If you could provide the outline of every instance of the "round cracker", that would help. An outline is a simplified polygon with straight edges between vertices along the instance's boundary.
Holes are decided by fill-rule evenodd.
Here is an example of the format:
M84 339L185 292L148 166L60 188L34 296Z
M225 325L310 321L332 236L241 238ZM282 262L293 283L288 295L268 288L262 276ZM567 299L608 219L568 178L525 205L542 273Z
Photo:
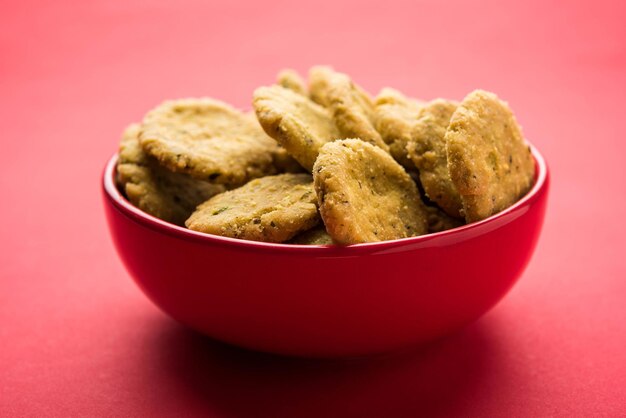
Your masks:
M328 96L328 92L330 88L330 81L336 72L329 66L313 66L309 71L308 82L309 80L309 93L311 100L321 106L328 107L330 103Z
M304 96L308 97L308 90L304 81L300 75L294 70L290 69L284 69L279 72L277 78L277 84L284 88L286 88Z
M415 165L408 156L407 151L407 145L411 139L411 133L415 122L419 117L423 102L413 99L408 98L398 91L391 88L383 88L380 92L375 101L374 120L374 127L380 134L382 138L389 147L390 154L406 169L412 171L416 169Z
M329 102L328 108L332 111L334 121L343 139L344 138L358 138L373 145L377 146L388 152L389 148L382 138L380 134L375 128L373 123L374 117L374 106L370 97L364 90L354 84L348 76L337 72L329 81L329 89L327 95Z
M348 75L338 72L327 66L314 66L309 73L309 86L310 96L313 101L329 109L332 113L334 122L340 133L342 138L359 138L388 151L388 147L374 127L374 106L370 95L362 88L353 82Z
M428 199L435 203L449 215L458 218L462 218L462 204L460 196L450 177L447 158L445 136L450 120L458 105L456 102L440 99L436 99L424 105L420 112L420 116L415 122L411 134L411 138L407 145L408 155L418 169L420 182Z
M266 135L254 119L223 102L207 98L200 99L183 99L165 102L151 111L145 116L139 137L143 149L173 171L185 173L199 179L232 186L240 185L254 178L277 173L277 168L272 164L276 154L281 152L277 144Z
M522 136L521 130L510 108L493 93L477 90L468 95L453 114L445 138L447 150L448 166L452 181L460 194L467 222L475 222L486 218L508 207L525 194L531 188L534 178L534 163L529 146Z
M257 241L274 242L285 242L301 232L318 225L319 217L311 176L307 174L283 174L253 180L240 188L220 194L200 205L186 222L186 226L190 229L202 232L230 237Z
M321 147L326 143L341 137L328 110L318 105L309 99L288 89L276 85L268 87L260 87L254 93L253 105L259 122L267 134L276 140L292 156L305 168L310 172Z
M212 184L192 178L188 175L171 172L145 153L139 144L138 137L140 129L140 124L132 124L124 131L120 146L117 168L117 182L131 203L143 211L161 219L181 226L198 204L225 190L224 186Z
M318 197L320 212L328 232L335 242L342 244L350 244L397 239L420 235L427 232L427 215L415 183L400 165L388 154L378 147L357 139L347 139L326 144L322 149L313 169L315 189Z

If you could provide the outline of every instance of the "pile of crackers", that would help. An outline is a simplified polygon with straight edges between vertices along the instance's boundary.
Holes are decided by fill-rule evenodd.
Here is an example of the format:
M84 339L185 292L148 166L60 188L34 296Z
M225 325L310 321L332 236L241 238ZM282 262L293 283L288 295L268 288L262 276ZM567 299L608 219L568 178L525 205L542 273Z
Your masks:
M397 90L385 88L374 98L348 76L322 65L310 69L308 84L292 69L280 72L275 85L257 88L253 97L253 112L246 113L218 100L207 98L166 101L146 114L142 122L128 127L123 134L117 168L117 184L132 204L155 217L200 232L248 240L297 244L344 245L406 238L445 230L484 219L512 205L532 187L535 170L532 154L508 105L493 94L482 90L473 91L460 102L438 98L429 102L407 97Z

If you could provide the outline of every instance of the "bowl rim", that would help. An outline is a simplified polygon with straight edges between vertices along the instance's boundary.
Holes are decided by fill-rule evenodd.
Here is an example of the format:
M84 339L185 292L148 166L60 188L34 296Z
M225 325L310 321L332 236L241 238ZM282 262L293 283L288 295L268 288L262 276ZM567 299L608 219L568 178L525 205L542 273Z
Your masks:
M419 236L386 241L355 244L346 246L328 245L306 245L260 242L220 236L191 230L166 222L147 213L136 207L125 198L117 187L115 179L117 162L120 155L116 151L109 159L104 168L102 176L102 188L105 196L118 211L151 230L169 235L184 240L188 240L217 245L235 247L239 250L250 251L263 251L288 253L309 254L316 256L342 256L347 257L359 255L366 253L395 251L399 247L414 247L426 244L433 245L432 240L449 242L462 241L486 230L490 230L509 221L518 217L514 215L537 200L548 184L549 172L545 159L533 145L529 144L530 149L536 163L535 183L529 192L508 208L483 220L440 232L427 234Z

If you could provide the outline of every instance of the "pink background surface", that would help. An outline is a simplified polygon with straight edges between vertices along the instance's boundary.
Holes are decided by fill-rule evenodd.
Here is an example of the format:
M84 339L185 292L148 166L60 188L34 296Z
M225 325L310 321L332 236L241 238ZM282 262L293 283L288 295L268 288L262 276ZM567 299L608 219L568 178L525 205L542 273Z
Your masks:
M474 2L403 1L395 2L334 1L299 4L287 1L211 5L207 2L4 2L0 7L0 294L0 416L125 416L150 414L228 417L257 416L479 416L622 416L626 414L626 223L623 216L626 203L626 143L623 133L626 86L626 11L623 2L482 1ZM388 84L418 98L446 97L459 99L476 87L493 90L512 105L529 139L545 154L552 172L552 189L544 232L532 263L512 292L484 318L459 333L420 349L368 360L328 361L295 360L243 351L214 342L183 329L152 306L131 281L114 252L104 221L99 185L101 168L116 148L121 129L165 98L208 95L248 108L254 87L271 83L278 70L289 65L301 71L316 63L330 63L373 92Z

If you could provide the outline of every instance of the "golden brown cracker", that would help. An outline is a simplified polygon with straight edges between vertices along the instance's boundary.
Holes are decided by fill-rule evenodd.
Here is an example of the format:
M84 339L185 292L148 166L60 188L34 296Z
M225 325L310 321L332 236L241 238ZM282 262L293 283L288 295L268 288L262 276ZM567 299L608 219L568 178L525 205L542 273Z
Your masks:
M415 121L411 134L411 138L407 145L408 155L419 171L420 182L428 198L451 216L461 218L462 205L460 196L450 177L446 151L445 135L452 115L459 103L442 99L436 99L424 105L421 110L419 118Z
M257 241L274 242L285 242L301 232L318 225L319 217L311 176L307 174L283 174L256 179L237 189L220 194L200 205L186 222L186 226L190 229L202 232L230 237Z
M138 137L140 129L140 124L132 124L125 130L121 141L117 169L117 177L118 183L130 202L143 211L163 220L179 225L183 225L188 216L192 213L196 206L213 196L224 191L224 185L215 185L196 179L184 174L171 172L145 153L139 144Z
M495 94L480 90L476 90L468 95L453 114L445 138L447 148L448 166L452 181L460 194L467 223L479 221L503 210L515 202L531 188L534 178L534 163L529 146L523 137L519 126L507 103L500 100Z
M389 104L401 106L401 109L410 109L412 114L419 110L425 103L423 100L414 98L407 97L407 96L398 90L390 87L383 87L375 99L375 105L380 105Z
M254 178L276 173L278 169L272 164L275 154L281 152L276 142L266 135L255 120L227 104L213 99L203 98L201 99L183 99L165 102L151 111L145 116L139 137L143 149L173 171L185 173L199 179L232 186L240 185Z
M330 88L327 93L327 97L329 102L328 106L331 110L333 114L333 119L343 138L358 138L373 145L377 146L388 152L389 148L382 138L380 134L374 127L374 106L372 100L362 89L355 85L346 74L336 73L329 81Z
M323 107L328 107L330 103L328 96L328 92L330 88L330 81L336 73L330 66L314 66L309 71L309 94L312 101Z
M375 99L374 122L374 127L380 134L383 140L389 147L390 154L406 169L411 171L416 169L415 165L408 156L407 151L407 145L411 138L411 133L414 125L420 114L423 103L415 99L408 98L398 91L391 88L383 88Z
M348 77L346 74L335 71L331 66L313 66L309 72L309 92L311 100L324 107L329 107L331 103L329 93L335 83L336 85L335 77ZM359 101L365 103L372 103L372 100L369 94L361 87L353 82L353 86Z
M318 196L320 212L328 232L335 242L342 244L350 244L389 240L420 235L427 232L427 215L415 183L399 164L387 153L378 147L357 139L348 139L327 143L321 150L313 170L315 190Z
M304 80L302 78L295 70L289 69L284 69L279 72L277 78L277 84L284 88L286 88L304 96L308 96L308 90Z
M333 243L332 237L328 234L324 226L325 225L321 225L299 234L288 242L291 244L306 245L332 245Z
M340 134L336 127L328 110L318 105L309 99L288 89L279 86L259 87L254 93L253 105L258 119L265 132L273 138L282 146L305 168L310 172L321 147L326 143L339 138Z

